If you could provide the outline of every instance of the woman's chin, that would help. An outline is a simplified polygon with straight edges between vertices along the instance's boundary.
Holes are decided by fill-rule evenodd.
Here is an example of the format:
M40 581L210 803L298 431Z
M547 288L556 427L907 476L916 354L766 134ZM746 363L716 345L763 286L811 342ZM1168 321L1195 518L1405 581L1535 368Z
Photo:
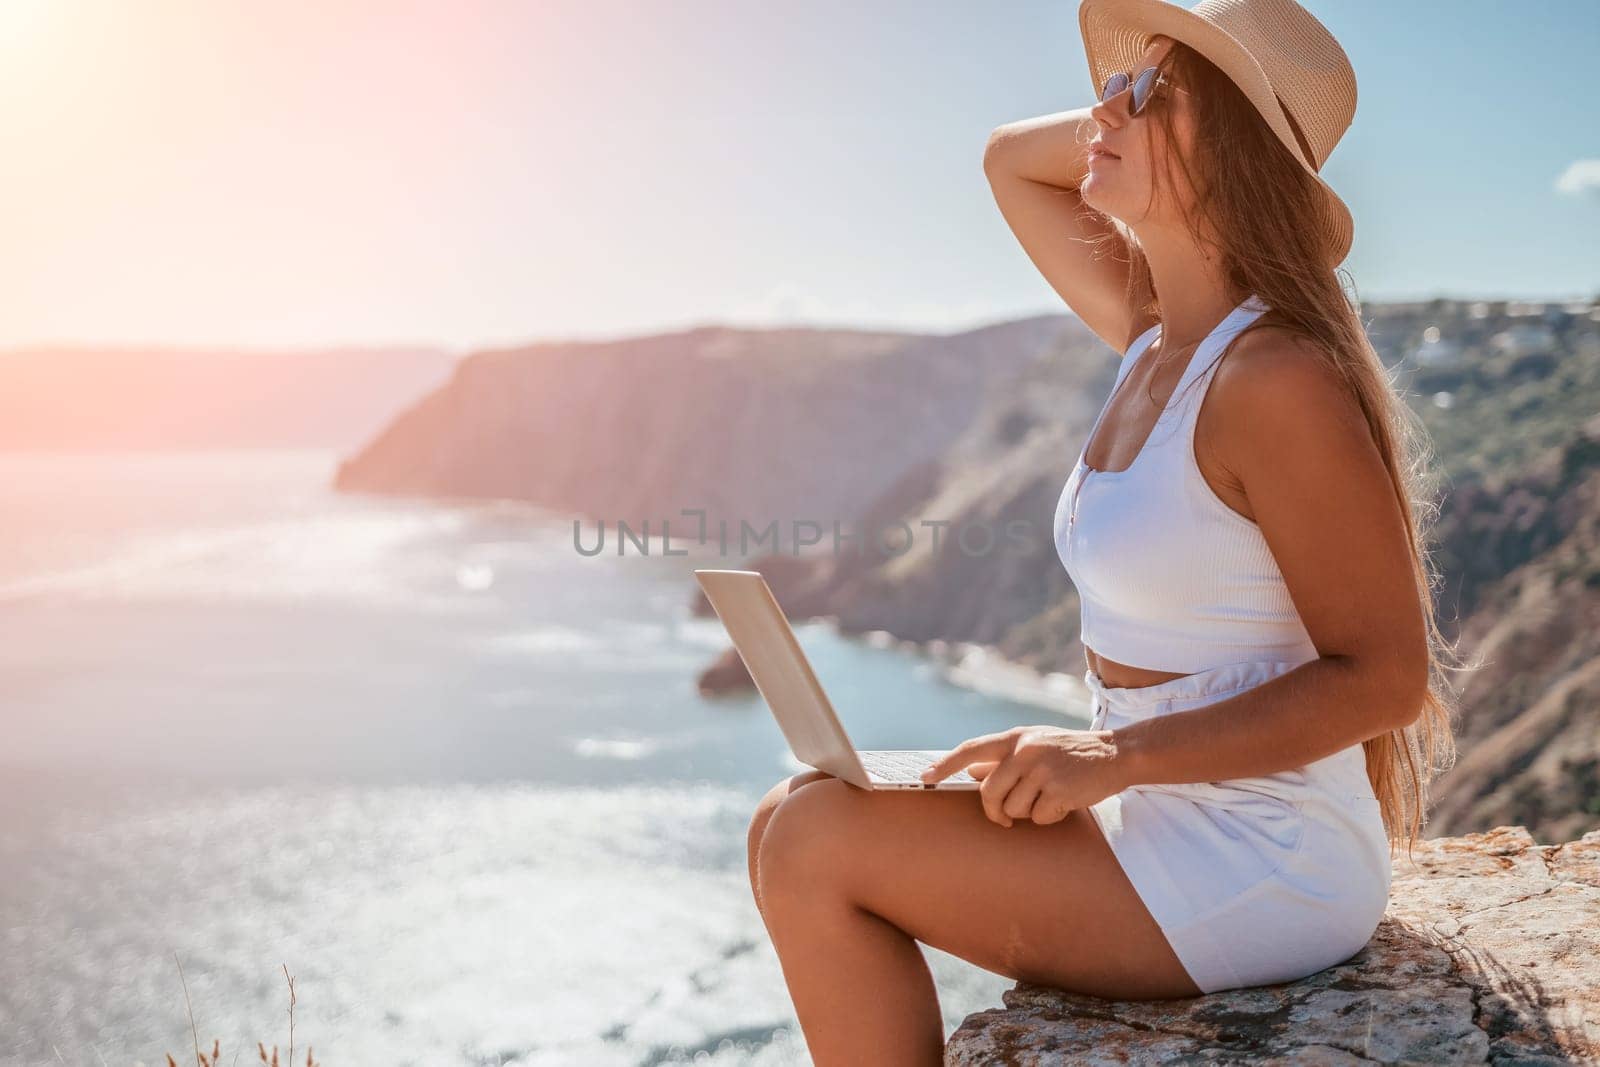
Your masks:
M1104 214L1115 216L1115 211L1104 195L1108 191L1105 178L1091 173L1079 186L1079 193L1081 198L1086 205Z

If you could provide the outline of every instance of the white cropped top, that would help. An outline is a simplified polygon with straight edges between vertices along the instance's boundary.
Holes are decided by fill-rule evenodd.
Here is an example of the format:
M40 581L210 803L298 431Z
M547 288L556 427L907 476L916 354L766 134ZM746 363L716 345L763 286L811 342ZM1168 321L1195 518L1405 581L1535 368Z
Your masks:
M1225 504L1206 482L1194 457L1194 429L1200 407L1225 347L1268 306L1253 294L1226 316L1197 347L1144 446L1127 469L1111 472L1087 468L1083 457L1112 399L1102 407L1058 502L1054 522L1056 550L1080 596L1082 642L1094 652L1116 662L1157 671L1192 673L1239 661L1307 662L1318 657L1259 526ZM1157 323L1135 340L1120 362L1111 396L1162 329Z

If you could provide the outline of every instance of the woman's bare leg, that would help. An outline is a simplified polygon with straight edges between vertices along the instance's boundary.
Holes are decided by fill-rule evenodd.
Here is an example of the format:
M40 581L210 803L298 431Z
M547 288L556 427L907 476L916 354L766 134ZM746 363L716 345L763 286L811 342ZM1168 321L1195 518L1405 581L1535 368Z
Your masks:
M815 1063L936 1064L942 1059L943 1027L932 978L916 941L932 945L1001 975L1110 998L1156 999L1199 995L1194 985L1120 867L1090 813L1080 810L1046 827L1022 821L1007 829L988 821L975 794L964 792L869 792L825 776L781 785L783 791L759 837L753 865L763 915Z
M759 911L761 909L759 866L760 845L767 827L780 804L797 789L813 782L833 779L832 775L816 770L797 774L773 786L758 804L750 822L747 839L747 861L752 891Z

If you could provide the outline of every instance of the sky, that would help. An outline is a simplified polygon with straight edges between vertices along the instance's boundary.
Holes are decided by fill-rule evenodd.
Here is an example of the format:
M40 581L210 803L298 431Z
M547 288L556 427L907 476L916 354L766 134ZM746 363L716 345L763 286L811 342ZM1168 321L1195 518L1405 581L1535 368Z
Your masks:
M406 343L465 349L540 340L617 337L708 324L866 326L947 332L1034 313L1066 311L1006 228L982 174L982 146L995 126L1092 102L1075 3L813 0L799 5L719 0L381 2L282 0L0 0L0 346L52 343L293 346ZM1309 0L1350 56L1360 85L1357 117L1322 172L1354 211L1356 242L1344 266L1362 299L1473 298L1576 299L1600 293L1600 93L1591 74L1600 46L1600 4L1590 0Z

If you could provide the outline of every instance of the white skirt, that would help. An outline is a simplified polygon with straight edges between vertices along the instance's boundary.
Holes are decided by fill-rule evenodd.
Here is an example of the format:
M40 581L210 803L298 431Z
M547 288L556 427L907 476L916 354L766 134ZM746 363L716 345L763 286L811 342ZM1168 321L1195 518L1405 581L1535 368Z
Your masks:
M1348 959L1367 944L1386 910L1392 871L1388 841L1365 767L1364 748L1359 743L1314 763L1268 776L1189 784L1132 786L1089 808L1125 872L1196 985L1205 993L1296 980ZM1106 687L1091 668L1084 676L1094 700L1094 729L1105 729L1215 703L1294 669L1297 662L1245 662L1229 664L1152 686L1133 688Z

